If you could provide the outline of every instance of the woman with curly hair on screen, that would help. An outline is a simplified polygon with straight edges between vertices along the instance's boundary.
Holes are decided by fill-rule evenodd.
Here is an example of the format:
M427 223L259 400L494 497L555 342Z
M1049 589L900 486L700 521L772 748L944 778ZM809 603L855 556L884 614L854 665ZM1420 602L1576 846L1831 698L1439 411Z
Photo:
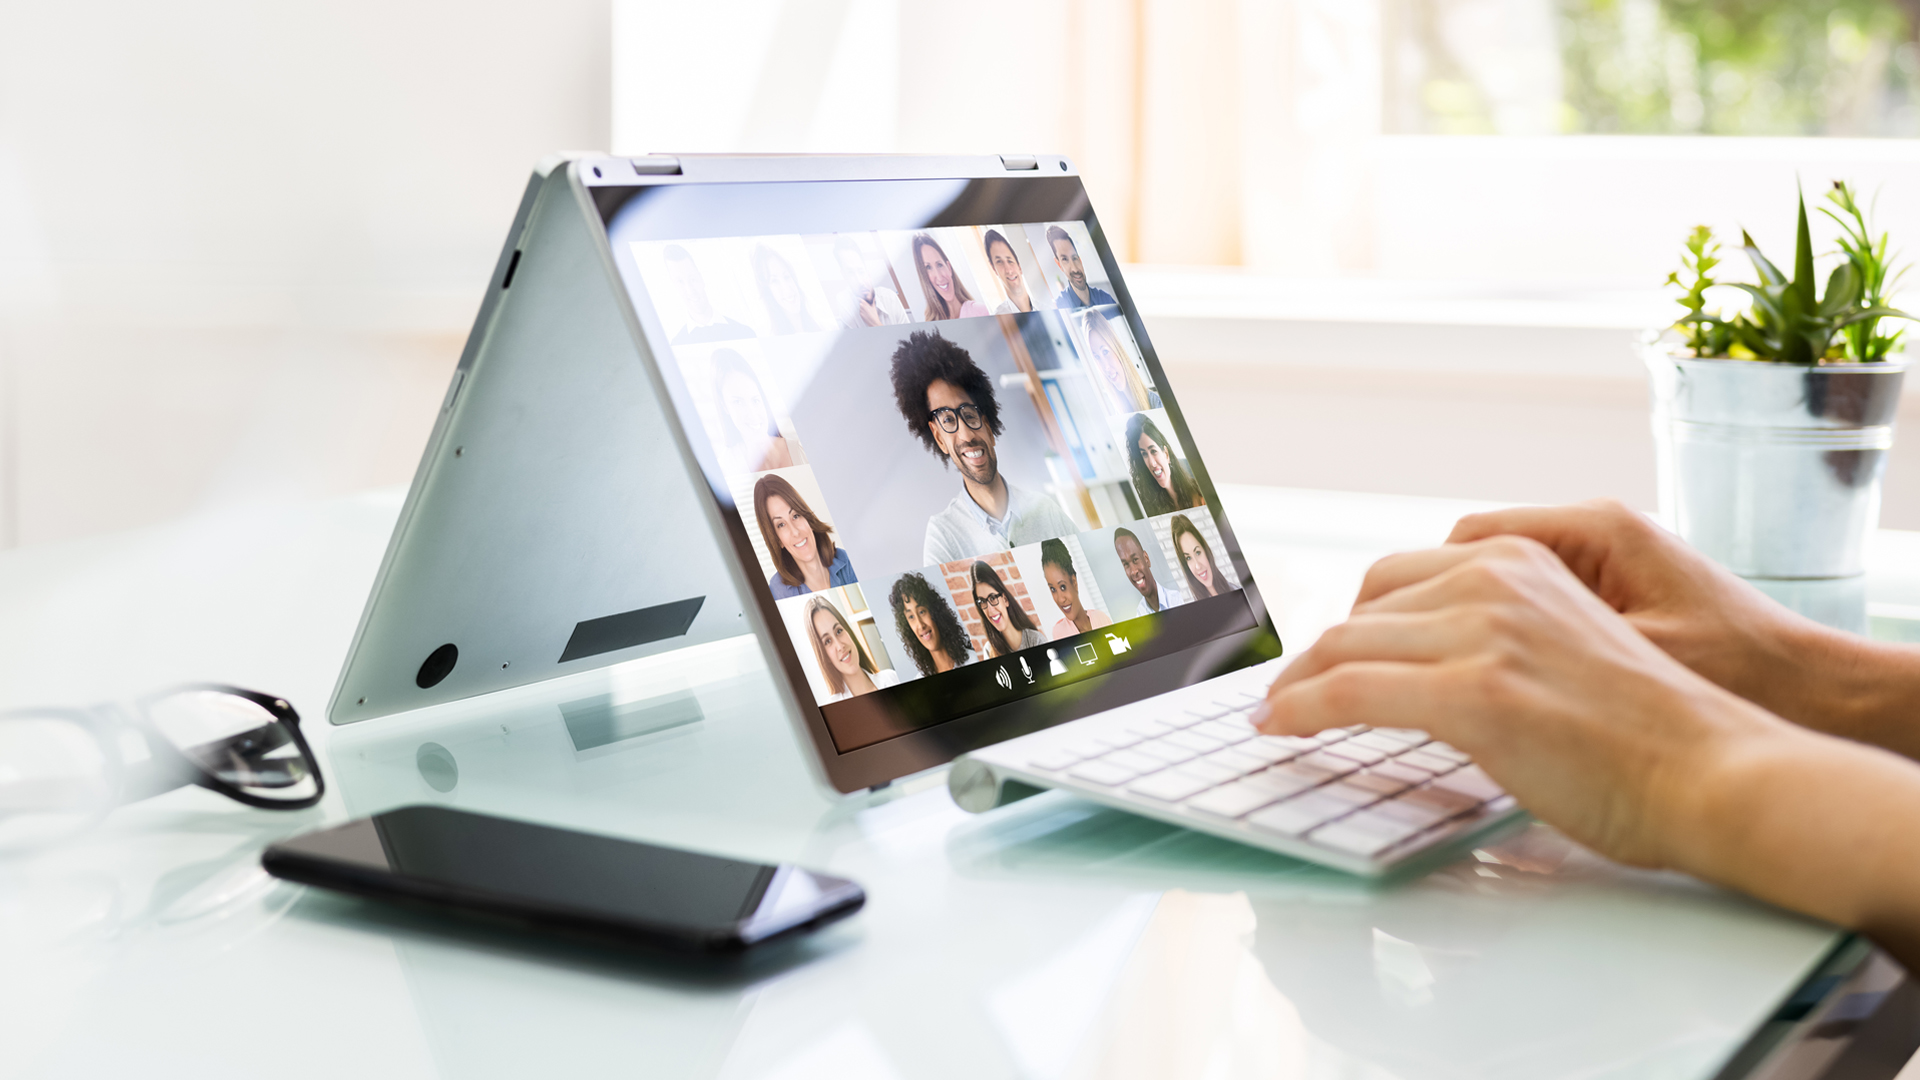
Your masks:
M1137 413L1128 420L1125 439L1133 482L1146 517L1155 517L1171 512L1204 506L1207 502L1184 463L1178 457L1174 447L1147 413Z
M927 676L950 670L973 660L965 630L951 604L918 573L907 573L898 579L890 591L889 600L895 619L897 632L921 674Z

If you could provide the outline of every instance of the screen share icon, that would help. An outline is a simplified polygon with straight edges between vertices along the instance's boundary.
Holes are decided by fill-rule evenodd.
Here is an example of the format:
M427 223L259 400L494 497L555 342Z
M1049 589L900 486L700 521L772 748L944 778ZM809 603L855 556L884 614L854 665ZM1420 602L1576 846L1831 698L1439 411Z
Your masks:
M1081 665L1092 666L1096 661L1096 651L1092 643L1083 643L1075 646L1075 655Z

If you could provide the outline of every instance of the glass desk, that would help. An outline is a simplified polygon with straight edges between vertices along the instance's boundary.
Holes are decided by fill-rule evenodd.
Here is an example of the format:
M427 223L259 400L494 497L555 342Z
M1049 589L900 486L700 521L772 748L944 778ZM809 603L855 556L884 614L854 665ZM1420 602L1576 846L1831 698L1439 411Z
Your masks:
M6 703L92 700L190 678L217 678L287 693L303 709L332 786L320 808L280 816L186 789L123 809L73 844L0 864L0 1075L356 1076L943 1077L1712 1077L1847 938L1835 930L1673 875L1626 870L1571 845L1545 826L1526 826L1419 880L1380 886L1050 793L977 818L953 807L939 772L846 800L815 787L750 642L725 642L466 703L335 729L319 716L398 505L395 492L168 528L0 559L0 684ZM867 909L801 945L743 969L696 968L437 919L275 882L257 868L258 851L279 836L412 802L437 802L745 857L803 862L862 882ZM1437 542L1466 503L1232 488L1225 492L1293 649L1340 617L1366 565L1385 551Z

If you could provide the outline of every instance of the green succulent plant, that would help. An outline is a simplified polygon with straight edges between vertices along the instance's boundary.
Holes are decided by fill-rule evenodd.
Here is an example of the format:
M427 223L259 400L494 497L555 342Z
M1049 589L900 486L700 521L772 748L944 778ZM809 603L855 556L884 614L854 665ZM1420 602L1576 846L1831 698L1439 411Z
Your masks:
M1670 275L1667 282L1687 288L1680 302L1686 313L1674 325L1686 334L1687 347L1700 357L1741 357L1774 362L1805 364L1842 360L1865 362L1884 360L1900 340L1901 333L1877 334L1880 320L1914 318L1886 304L1886 297L1905 270L1889 272L1884 233L1876 241L1849 188L1840 183L1829 196L1840 212L1823 209L1842 226L1841 252L1846 259L1829 274L1824 291L1819 291L1804 195L1799 198L1793 273L1790 278L1763 255L1749 234L1742 230L1742 249L1754 268L1759 283L1728 283L1751 296L1751 308L1730 318L1705 312L1705 291L1721 283L1710 274L1720 261L1711 229L1697 226L1688 237L1681 271Z

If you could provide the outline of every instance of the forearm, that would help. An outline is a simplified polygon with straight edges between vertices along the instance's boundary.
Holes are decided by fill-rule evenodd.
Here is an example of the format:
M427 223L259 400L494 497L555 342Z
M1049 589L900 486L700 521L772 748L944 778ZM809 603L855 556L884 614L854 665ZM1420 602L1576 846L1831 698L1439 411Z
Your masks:
M1920 964L1920 765L1873 748L1801 732L1782 732L1739 742L1699 776L1695 789L1680 796L1673 820L1673 861L1676 867L1777 904L1868 934L1912 969Z
M1772 644L1753 675L1751 693L1743 694L1776 714L1819 731L1887 748L1914 760L1920 760L1920 648L1877 642L1824 627L1805 625Z

